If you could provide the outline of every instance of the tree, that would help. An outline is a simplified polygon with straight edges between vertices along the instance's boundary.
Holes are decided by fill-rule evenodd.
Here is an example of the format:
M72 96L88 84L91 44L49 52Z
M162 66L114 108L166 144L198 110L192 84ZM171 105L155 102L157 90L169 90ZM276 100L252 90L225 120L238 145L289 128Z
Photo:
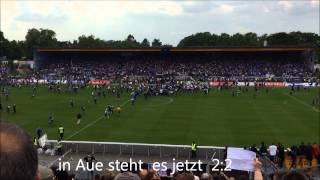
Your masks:
M36 47L54 47L58 46L58 42L56 38L56 33L53 31L49 29L43 29L37 30L39 29L31 28L33 29L29 29L25 37L25 53L27 58L32 58L33 54L33 49Z
M256 33L250 32L245 34L244 35L244 41L247 46L258 46L259 44L258 37Z
M1 30L0 32L0 46L1 44L0 53L0 57L6 56L8 51L9 46L9 42L4 36L3 32Z
M178 47L202 46L209 46L215 43L216 42L212 41L212 37L210 33L208 32L205 32L201 33L197 33L190 36L186 37L179 42Z
M18 42L14 40L12 41L10 41L8 45L7 57L10 59L19 59L24 55L23 50L23 43L22 41L18 41Z
M279 32L281 33L277 33L269 35L267 39L269 44L275 46L294 45L297 45L299 40L298 39L296 36L288 34L284 32Z
M230 46L231 44L231 36L229 34L225 33L221 33L219 37L218 38L218 45L221 46Z
M242 46L246 45L245 39L243 35L239 33L237 33L231 36L231 41L230 45L235 46Z
M131 42L136 42L136 41L133 35L129 34L126 40L126 41Z
M142 47L150 47L150 41L149 43L148 39L144 38L142 42L141 43Z
M159 39L154 39L152 43L152 47L161 47L162 43Z
M16 40L11 41L7 40L4 36L3 32L0 31L0 42L1 46L0 51L0 57L6 56L9 59L16 59L20 58L25 55L24 54L23 47L24 49L24 42L22 41L14 41Z
M145 37L141 43L137 42L132 34L129 34L125 40L105 40L97 38L92 35L87 36L85 35L79 36L78 39L72 42L68 41L58 41L56 38L56 34L53 30L47 29L37 29L33 28L29 29L25 37L25 41L11 41L5 38L4 33L0 30L0 57L5 56L11 59L21 58L23 56L28 58L32 58L34 48L39 47L66 47L101 48L105 47L114 48L129 48L150 47L150 42ZM237 33L232 35L225 33L219 35L208 32L201 32L184 37L177 45L179 47L204 46L223 46L227 47L234 46L263 46L264 41L268 40L268 46L311 46L316 48L316 52L320 60L320 38L319 34L297 31L288 33L282 32L271 34L264 34L260 36L253 32L249 32L244 34ZM159 39L155 39L151 43L152 47L173 47L170 45L162 45L162 43Z

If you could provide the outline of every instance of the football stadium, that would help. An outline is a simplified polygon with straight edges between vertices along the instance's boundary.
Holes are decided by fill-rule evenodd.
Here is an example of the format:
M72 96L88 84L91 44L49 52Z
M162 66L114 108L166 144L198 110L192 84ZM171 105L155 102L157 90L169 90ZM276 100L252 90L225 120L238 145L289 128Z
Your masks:
M0 145L1 151L0 164L1 170L0 179L9 180L49 179L118 180L122 179L149 180L197 180L229 180L234 179L249 180L315 180L320 178L320 157L319 153L320 123L320 33L308 32L301 32L296 29L260 35L252 32L228 34L226 33L200 32L181 38L176 45L162 44L160 40L155 38L151 43L145 38L140 43L130 33L125 40L104 40L91 36L81 35L74 42L58 40L56 32L50 29L29 28L21 41L9 40L1 28L0 83Z

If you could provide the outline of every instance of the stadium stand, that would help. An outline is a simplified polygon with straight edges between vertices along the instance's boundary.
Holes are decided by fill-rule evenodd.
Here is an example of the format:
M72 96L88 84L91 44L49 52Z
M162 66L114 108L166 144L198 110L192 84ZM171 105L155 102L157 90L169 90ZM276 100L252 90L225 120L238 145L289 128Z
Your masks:
M85 81L86 82L91 79L104 79L112 81L119 79L125 81L131 78L140 79L149 83L153 83L161 81L190 80L206 81L219 80L243 80L247 81L260 79L264 81L272 80L279 81L306 82L315 80L312 65L311 55L305 55L304 51L287 51L284 48L281 52L275 51L264 51L248 52L248 50L236 49L232 51L216 51L216 49L208 49L213 51L196 52L197 49L190 49L183 51L177 51L180 49L173 49L172 52L153 52L145 51L137 52L132 50L128 52L119 50L115 52L103 51L94 52L71 51L76 54L68 54L68 50L52 52L39 49L38 61L41 69L35 78L48 79L65 79ZM46 58L40 58L42 53L47 53Z

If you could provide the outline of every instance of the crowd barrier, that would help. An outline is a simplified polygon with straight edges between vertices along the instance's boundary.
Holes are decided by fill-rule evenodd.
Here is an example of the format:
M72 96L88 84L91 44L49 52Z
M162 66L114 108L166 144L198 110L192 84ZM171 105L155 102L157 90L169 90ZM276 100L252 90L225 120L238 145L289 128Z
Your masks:
M82 141L61 141L64 152L70 150L74 153L83 153L106 154L122 155L137 156L153 157L162 158L183 158L190 159L191 155L191 146L187 145L180 145L158 144L130 143L112 142L104 142ZM225 153L225 147L205 146L198 146L197 153L197 158L206 161L211 161L211 159L218 159L223 160ZM49 140L46 142L49 146L54 147L57 141L55 140Z

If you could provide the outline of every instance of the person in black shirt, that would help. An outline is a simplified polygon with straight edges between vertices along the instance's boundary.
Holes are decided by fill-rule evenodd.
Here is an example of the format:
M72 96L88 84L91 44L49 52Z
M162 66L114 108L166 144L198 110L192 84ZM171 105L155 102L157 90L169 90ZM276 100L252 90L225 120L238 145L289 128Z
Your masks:
M261 146L259 150L260 155L265 156L267 155L267 148L265 144L263 143L265 142L261 142Z
M279 163L279 167L282 168L283 166L285 155L285 150L283 146L279 143L278 144L278 155Z
M306 156L306 147L304 143L305 142L302 142L298 149L298 151L297 155L300 156ZM299 158L298 164L302 165L303 163L303 158Z
M250 151L257 153L258 153L258 151L255 144L254 144L250 147Z
M306 147L304 143L303 141L299 147L300 152L299 155L304 155L305 157L306 153Z
M306 154L306 159L307 159L310 166L312 165L313 153L313 148L311 144L312 143L308 143L305 148Z
M298 147L296 146L292 146L291 148L290 155L292 159L292 163L290 168L289 169L297 167L296 166L296 162L298 151Z
M97 97L96 96L92 99L94 100L94 104L97 104Z
M44 133L44 132L42 128L38 128L36 129L37 139L39 139Z
M81 120L82 116L79 112L76 117L77 119L77 124L78 126L81 122Z
M16 113L16 104L13 104L12 108L13 106L13 113Z

